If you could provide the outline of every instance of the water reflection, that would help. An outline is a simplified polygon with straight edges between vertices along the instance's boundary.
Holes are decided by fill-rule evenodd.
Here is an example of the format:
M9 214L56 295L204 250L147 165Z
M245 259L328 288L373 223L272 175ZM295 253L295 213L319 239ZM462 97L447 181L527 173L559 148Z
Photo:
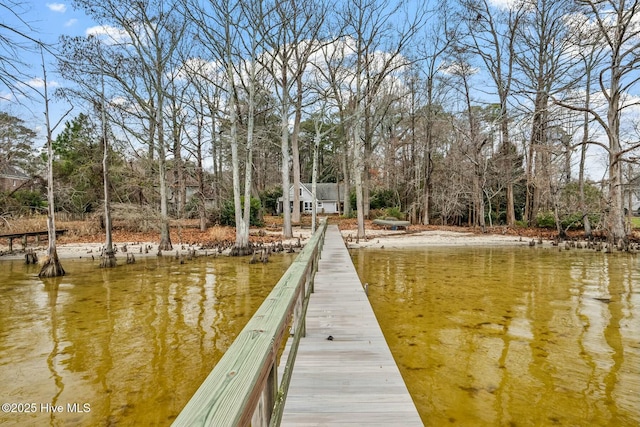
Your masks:
M419 250L362 250L351 253L362 280L368 283L370 299L394 355L426 425L599 425L640 426L640 258L624 254L609 255L589 252L562 252L528 248L438 248Z
M119 266L115 269L100 269L91 261L64 261L69 276L45 282L37 278L37 266L28 266L18 261L0 261L0 377L2 381L0 403L36 403L36 413L0 413L0 424L21 425L169 425L261 303L293 259L291 255L271 256L269 264L249 265L246 259L202 258L180 265L168 257L141 259L135 264Z

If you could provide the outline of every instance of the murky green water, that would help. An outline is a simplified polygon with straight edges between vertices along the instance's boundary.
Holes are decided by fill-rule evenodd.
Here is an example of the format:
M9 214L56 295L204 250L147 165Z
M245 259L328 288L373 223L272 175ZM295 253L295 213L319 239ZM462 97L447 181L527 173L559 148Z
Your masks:
M626 254L612 254L519 247L515 248L444 248L397 250L359 250L351 253L362 281L369 283L370 300L394 355L426 426L458 425L465 426L640 426L640 257Z
M0 425L103 426L165 426L171 423L273 287L293 259L291 255L271 256L269 264L249 265L246 258L199 258L181 265L171 257L140 259L134 265L122 265L115 269L98 269L97 262L64 260L63 265L69 276L45 282L37 278L37 267L25 265L22 261L0 261L0 403L15 405L2 407Z

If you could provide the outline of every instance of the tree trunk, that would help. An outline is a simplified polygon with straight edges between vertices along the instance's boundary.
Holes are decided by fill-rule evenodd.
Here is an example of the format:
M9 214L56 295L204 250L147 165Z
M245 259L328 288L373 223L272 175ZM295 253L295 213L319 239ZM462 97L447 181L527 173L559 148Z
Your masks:
M610 205L607 219L610 244L617 244L621 241L626 248L629 240L624 225L623 185L622 174L622 152L620 140L620 115L621 109L620 105L621 93L620 85L622 76L620 51L614 51L610 68L611 80L609 91L607 116L609 147L609 187ZM623 40L621 25L616 25L615 30L615 40ZM619 46L623 46L621 41Z
M103 163L102 161L103 175L104 205L105 237L105 249L102 255L101 267L106 268L116 267L117 263L113 247L112 236L112 225L110 209L109 172L109 150L108 135L104 97L104 80L102 80L101 119L102 119Z
M512 228L515 224L515 207L514 188L513 165L513 155L509 138L508 123L505 113L501 120L502 120L502 130L503 146L505 158L504 158L506 186L506 193L507 225Z
M252 64L250 74L248 108L247 132L245 164L244 199L244 207L242 219L240 223L236 223L236 228L240 227L238 233L241 238L237 243L236 247L240 246L248 251L250 248L249 236L250 222L250 209L252 182L253 160L253 138L255 118L254 119L255 103L255 69Z
M198 122L196 140L196 163L197 161L196 170L196 177L198 185L198 203L199 225L200 231L206 231L207 223L204 186L203 159L202 146L203 148L203 139L204 117L203 113L204 107L201 102L200 108L201 112L198 116Z
M290 201L290 194L289 163L290 156L289 151L289 121L288 123L289 113L287 67L282 65L282 74L280 83L282 88L281 111L281 144L282 166L281 171L283 195L283 238L289 238L293 237ZM294 201L296 196L294 193Z
M359 120L360 118L358 113L356 113L356 119L354 120L353 139L353 166L352 173L354 177L354 181L356 194L357 225L358 229L357 234L358 239L365 239L365 230L364 221L365 217L364 206L363 164L363 151ZM360 107L356 106L357 110Z
M301 171L300 164L299 141L300 126L302 111L302 101L303 89L302 74L298 74L296 78L297 90L297 96L295 106L295 112L293 130L291 137L292 161L293 185L294 192L293 190L294 199L292 217L292 222L298 225L301 221L300 194L301 183L300 178Z
M39 277L44 278L58 277L65 275L65 271L62 266L59 260L56 247L56 235L55 218L53 165L52 130L50 120L48 90L46 71L43 58L42 64L44 79L43 78L44 86L45 116L47 135L47 190L48 212L47 220L48 240L48 251L39 273Z
M283 194L283 238L290 238L293 236L292 231L290 197L289 162L288 127L287 114L283 112L281 127L281 144L282 166L281 171Z
M349 217L351 214L350 191L350 176L351 176L348 165L349 165L349 152L346 140L345 138L344 145L342 161L343 179L344 184L343 189L342 199L343 206L342 215L345 217Z
M311 232L315 233L317 226L317 185L318 163L318 153L320 146L321 138L320 127L320 123L316 122L315 128L314 145L313 155L312 178L312 217Z
M160 201L160 217L161 215L159 251L168 251L173 249L170 237L170 228L168 210L168 194L166 182L166 153L164 139L163 112L164 100L163 88L160 85L157 89L157 100L155 120L157 129L158 142L157 146L158 158ZM156 78L159 86L163 79L161 66L156 71Z

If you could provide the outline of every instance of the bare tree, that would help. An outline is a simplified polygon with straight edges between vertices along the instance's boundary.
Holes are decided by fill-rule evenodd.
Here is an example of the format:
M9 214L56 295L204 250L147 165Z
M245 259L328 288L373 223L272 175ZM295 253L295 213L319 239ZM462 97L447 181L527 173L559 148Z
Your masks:
M640 77L636 71L640 62L640 26L638 22L640 15L640 1L616 0L605 0L599 1L577 0L583 13L583 19L575 21L573 25L590 28L591 32L597 34L595 38L607 53L608 60L598 65L600 93L605 101L605 114L595 106L580 104L569 99L561 100L555 99L558 104L574 110L586 112L599 124L606 134L606 143L592 140L588 143L599 145L606 150L608 158L608 194L609 200L606 216L606 227L610 242L617 244L621 247L628 247L628 238L625 222L623 192L623 165L630 152L640 147L640 143L633 140L633 134L625 133L622 124L623 114L629 109L640 104L640 102L627 100L629 92L640 83Z
M149 160L157 153L158 184L160 199L160 234L159 251L172 249L169 224L167 179L166 174L167 149L164 110L167 100L167 79L172 69L176 67L177 53L186 40L184 36L186 27L178 2L167 2L155 1L130 3L120 0L108 0L98 3L86 0L74 0L74 4L83 10L103 25L104 51L109 60L104 63L110 66L103 71L119 86L123 99L129 100L121 105L122 117L131 116L146 124L142 130L128 126L124 120L121 125L125 131L132 132L148 143Z
M186 106L190 111L188 129L185 133L189 143L186 148L195 157L196 165L196 178L198 185L197 202L200 230L205 232L207 224L205 192L204 165L205 152L207 152L205 143L207 134L207 120L212 113L214 118L211 123L209 135L211 139L211 153L213 156L218 146L214 142L216 133L215 128L217 109L217 103L219 99L219 86L211 83L207 63L198 59L185 61L183 71L183 77L188 81L189 93ZM214 108L209 108L209 115L206 108L209 102L215 103ZM217 159L214 155L214 176L217 171Z
M485 232L485 206L484 197L485 191L487 162L485 157L483 156L485 148L489 142L488 138L482 135L481 131L480 120L478 116L479 108L473 106L472 101L470 79L476 72L462 56L454 66L452 72L461 84L459 89L463 98L465 107L464 115L466 119L466 126L461 132L468 141L461 148L465 156L471 164L472 174L471 196L473 209L470 221L474 226L479 226Z
M348 99L348 92L346 88L349 77L347 55L347 38L343 37L344 28L338 27L333 30L334 37L326 42L320 50L321 60L314 63L313 73L316 87L315 91L319 93L319 97L330 103L329 109L333 110L338 120L339 133L343 136L338 150L339 164L337 168L341 171L343 192L337 196L342 197L342 202L338 201L338 212L346 216L350 216L350 173L349 169L350 159L349 145L346 137L352 113ZM344 206L341 212L340 205Z
M232 165L234 206L236 227L236 240L232 254L241 255L249 253L250 200L252 187L254 130L256 85L258 69L256 63L259 46L258 29L262 22L259 9L252 9L242 2L225 0L220 2L213 1L202 7L196 3L189 3L188 10L192 21L197 25L200 39L217 63L224 78L224 88L226 97ZM246 91L247 122L245 143L242 156L240 152L240 103L239 92L242 88ZM244 164L243 180L241 180L241 159ZM241 202L244 193L244 203Z
M100 103L99 107L101 120L101 129L103 158L102 163L103 183L104 205L105 241L105 246L101 263L101 267L114 267L117 265L112 237L112 225L110 203L111 203L110 196L109 161L109 154L110 150L108 124L106 108L104 74L100 75Z
M566 19L573 11L573 0L556 1L544 0L524 0L523 16L519 26L515 28L517 49L515 53L516 69L515 85L519 94L528 101L520 106L530 118L531 127L527 150L526 175L526 195L524 218L531 226L534 222L539 209L549 210L551 206L551 153L554 149L549 146L550 129L558 119L549 109L552 105L551 96L561 90L565 90L567 82L575 68L569 52L571 48L569 28L566 24Z
M299 223L301 218L300 199L300 160L299 137L304 98L303 77L306 71L310 57L319 47L317 39L323 24L326 8L324 1L310 0L300 1L288 0L275 3L272 9L263 11L264 24L261 28L261 35L266 49L260 60L261 64L269 73L275 86L275 93L279 103L278 108L281 123L280 136L280 144L282 160L281 170L283 193L283 235L287 238L292 237L292 223ZM293 183L293 206L290 210L290 165L292 169ZM290 120L293 114L293 129L290 129Z
M348 3L341 15L345 22L344 27L351 39L348 44L351 50L351 80L350 84L351 94L349 101L353 113L348 132L351 145L352 167L351 171L355 185L358 229L357 235L359 239L365 237L364 219L368 213L369 179L367 165L374 148L373 135L388 105L376 104L378 95L389 77L398 70L407 65L407 61L403 55L407 46L425 22L424 5L411 13L403 15L405 2L392 3L388 1L362 0ZM402 26L394 25L401 20ZM376 107L382 108L376 112Z
M55 125L51 125L51 116L49 108L50 104L50 97L48 89L48 81L43 50L41 48L41 53L43 76L43 85L41 95L44 102L44 110L46 131L47 163L47 200L48 204L47 211L48 246L46 259L43 262L39 273L39 277L48 278L61 276L65 275L65 271L61 264L57 253L56 240L55 209L53 167L53 138L52 134L70 110L64 115L60 119Z
M580 157L578 177L579 193L579 203L584 225L584 235L589 238L592 234L591 225L585 197L585 172L587 152L589 146L590 136L590 119L591 101L594 69L601 60L599 56L603 51L598 48L596 43L579 50L580 59L581 59L584 71L584 105L582 129L582 137L580 145Z
M484 66L494 84L500 108L499 120L501 132L501 152L506 192L507 223L510 227L515 224L514 193L513 189L515 162L515 149L510 137L510 127L512 123L509 108L509 102L512 95L512 86L514 74L516 31L520 24L525 8L522 2L516 4L505 9L497 9L490 0L473 1L469 0L460 0L463 7L461 19L465 26L464 35L459 41L467 51L476 55Z
M432 179L433 169L433 158L435 131L438 119L438 113L441 109L438 100L438 81L446 54L451 47L455 33L449 30L450 11L448 2L444 1L435 12L435 24L426 27L425 42L418 49L419 64L423 75L425 95L424 116L424 142L420 164L416 165L415 172L416 185L421 186L422 192L416 201L422 200L421 207L422 211L421 220L424 225L430 224L430 202L433 185ZM413 113L411 117L415 121Z
M111 147L110 142L108 103L106 99L105 68L104 58L100 41L93 36L86 39L74 39L63 36L61 53L58 57L58 67L63 76L76 84L76 88L67 88L65 92L66 96L91 104L99 114L101 125L101 144L103 153L102 164L102 176L104 204L105 245L101 263L101 267L113 267L117 266L112 238L112 227L110 203L109 154Z

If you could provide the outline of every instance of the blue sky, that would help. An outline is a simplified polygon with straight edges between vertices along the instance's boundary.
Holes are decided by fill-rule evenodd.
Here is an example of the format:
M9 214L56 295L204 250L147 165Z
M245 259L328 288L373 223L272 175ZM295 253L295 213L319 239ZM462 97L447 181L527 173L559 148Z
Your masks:
M55 44L61 34L75 36L85 34L87 29L95 24L81 12L75 10L67 3L32 1L18 1L12 6L10 1L5 4L13 13L1 9L0 22L5 25L31 37L49 44ZM43 134L44 121L43 116L44 112L41 100L37 98L32 102L21 97L17 99L7 91L6 87L0 85L0 110L8 112L17 116L26 121L29 125ZM18 77L18 85L24 83L36 88L42 88L42 61L39 52L27 52L21 50L20 62L25 65L21 67L25 76ZM50 91L60 85L60 78L55 74L51 56L45 55L45 62ZM53 122L57 121L68 108L55 102L51 105L52 109L51 118ZM2 29L3 35L7 35L15 42L23 43L25 40L7 30Z
M4 4L0 6L0 23L25 33L34 38L52 44L56 43L60 35L83 36L95 26L94 22L80 11L74 10L70 3L59 2L8 0L3 0ZM7 89L0 84L0 110L16 115L26 121L28 126L38 131L40 135L40 144L44 142L44 109L41 98L31 102L21 99L19 104L8 94ZM24 81L37 88L41 87L42 69L41 59L38 53L23 53L21 59L26 65ZM50 89L54 89L61 86L61 79L54 73L55 69L51 58L44 58L47 63L48 80ZM54 124L62 117L69 107L64 102L54 101L51 106L51 119ZM1 6L9 6L11 11L19 15L27 24L22 22ZM510 0L491 0L492 3L499 6L508 4ZM64 120L70 120L81 111L73 111ZM597 167L599 173L593 173L593 178L600 179L602 167Z

